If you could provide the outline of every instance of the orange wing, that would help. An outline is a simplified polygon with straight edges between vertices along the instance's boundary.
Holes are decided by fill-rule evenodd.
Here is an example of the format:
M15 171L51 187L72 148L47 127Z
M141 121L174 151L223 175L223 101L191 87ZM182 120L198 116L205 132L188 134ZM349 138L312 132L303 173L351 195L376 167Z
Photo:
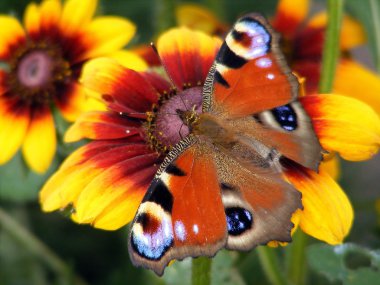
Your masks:
M263 17L256 14L250 14L238 20L227 36L217 56L213 67L210 71L204 89L205 101L204 112L220 107L225 110L232 116L245 116L257 113L283 105L287 104L298 96L298 81L286 64L283 56L279 48L278 37Z
M211 152L205 150L198 144L191 145L191 136L181 141L169 155L150 186L148 192L139 208L131 230L129 250L133 264L140 265L153 269L157 274L161 275L166 265L173 259L182 259L189 256L198 256L202 255L213 256L220 248L224 247L227 239L226 220L215 166Z
M264 170L252 164L248 165L233 157L230 153L222 151L215 155L218 167L218 175L221 179L221 193L227 221L228 237L226 247L230 249L239 250L248 250L258 245L267 243L274 240L284 242L291 242L291 230L293 227L291 220L292 215L297 209L302 208L301 195L293 186L283 180L281 174L268 169Z

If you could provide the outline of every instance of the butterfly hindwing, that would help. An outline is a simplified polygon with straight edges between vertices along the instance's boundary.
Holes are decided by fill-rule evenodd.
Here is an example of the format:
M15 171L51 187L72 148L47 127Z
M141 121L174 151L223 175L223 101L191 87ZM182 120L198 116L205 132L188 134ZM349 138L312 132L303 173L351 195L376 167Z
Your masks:
M237 160L222 152L217 157L218 175L223 182L221 183L222 199L225 209L228 233L227 248L237 250L249 250L258 245L265 244L271 241L291 242L291 230L293 227L291 220L292 215L297 209L302 208L301 197L301 193L296 190L288 183L283 180L280 173L274 171L276 170L264 171L255 166L246 167Z
M190 138L183 140L180 144L187 140L188 144L184 150L174 149L167 160L152 182L144 199L139 208L132 226L129 245L131 258L134 264L139 265L153 269L157 274L161 275L166 265L173 259L182 259L189 256L198 256L202 255L213 256L221 248L225 246L227 236L225 215L220 193L220 188L212 152L205 150L206 146L196 143L191 145Z

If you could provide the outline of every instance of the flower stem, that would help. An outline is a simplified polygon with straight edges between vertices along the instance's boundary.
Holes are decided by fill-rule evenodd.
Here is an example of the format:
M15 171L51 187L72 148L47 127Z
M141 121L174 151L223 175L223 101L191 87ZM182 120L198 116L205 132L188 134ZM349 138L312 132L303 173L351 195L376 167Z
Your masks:
M308 242L308 238L306 234L304 234L301 230L297 230L293 236L293 240L291 244L286 247L286 256L287 272L288 280L292 282L292 284L297 285L305 284L306 272L307 268L306 263L306 256L305 252L306 246Z
M325 35L324 45L323 49L322 68L320 81L319 86L319 93L328 93L332 91L336 68L339 57L340 38L341 22L342 24L343 6L344 0L328 0L328 18L327 29Z
M380 2L377 0L369 0L370 7L372 18L373 28L373 32L372 36L374 37L374 47L376 67L377 72L380 73Z
M212 259L207 257L199 257L197 258L193 258L192 261L192 285L210 285L211 283L211 269Z
M9 215L2 209L0 207L0 227L15 239L22 246L34 256L40 259L55 272L57 273L57 275L66 280L68 284L84 285L87 283L78 277L73 277L70 268L53 252L35 236L21 225Z
M280 268L280 266L277 257L275 253L275 249L271 248L267 246L259 246L257 249L258 254L261 265L267 278L270 282L273 285L286 285L288 284Z

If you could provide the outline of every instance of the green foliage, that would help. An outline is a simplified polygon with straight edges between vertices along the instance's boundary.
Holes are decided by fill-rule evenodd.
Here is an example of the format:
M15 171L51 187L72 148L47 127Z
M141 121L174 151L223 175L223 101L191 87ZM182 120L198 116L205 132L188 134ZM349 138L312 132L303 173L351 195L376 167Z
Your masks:
M2 200L22 202L31 201L37 201L38 193L46 179L54 172L58 165L58 159L55 159L50 168L44 175L40 175L33 172L26 166L24 160L19 152L10 162L3 166L0 166L0 201Z
M324 275L331 282L341 281L343 285L370 285L377 284L380 279L380 250L375 251L350 243L334 246L336 247L322 244L316 244L308 248L308 260L311 268L320 274Z

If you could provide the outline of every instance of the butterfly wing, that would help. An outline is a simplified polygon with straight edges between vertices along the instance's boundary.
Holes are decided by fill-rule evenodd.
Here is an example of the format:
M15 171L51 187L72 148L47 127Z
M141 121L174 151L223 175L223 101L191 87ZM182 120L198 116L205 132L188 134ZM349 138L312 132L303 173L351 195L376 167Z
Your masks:
M227 238L226 221L213 154L207 146L200 143L194 143L194 138L190 136L180 142L168 155L149 188L147 193L138 210L131 229L129 244L130 257L134 264L153 269L157 274L161 275L166 265L173 259L182 259L189 256L213 256L221 248L225 246Z
M298 83L297 79L291 72L284 59L284 57L279 48L279 41L278 36L263 17L257 14L249 14L238 20L231 31L229 32L218 53L214 65L210 71L208 80L205 82L210 82L212 86L205 87L208 91L205 92L204 111L208 111L211 105L222 107L228 110L231 116L240 116L249 115L273 108L279 106L284 105L298 97Z
M279 173L269 169L265 171L254 165L250 165L247 167L238 160L234 159L231 155L222 151L216 157L218 168L218 176L220 179L222 198L227 222L228 238L226 246L228 249L241 250L248 250L258 245L265 244L271 241L291 242L291 230L294 226L291 220L292 214L298 209L302 208L301 197L301 193L294 189L292 185L283 180Z
M257 141L268 149L267 154L274 150L282 155L295 161L306 167L317 170L321 157L322 149L315 134L309 117L297 99L299 86L298 80L291 72L279 47L279 37L272 29L264 17L256 14L249 14L238 20L224 41L213 66L210 71L203 90L203 111L217 115L226 114L229 120L239 121L243 133L252 130L250 135L246 135L250 141Z

